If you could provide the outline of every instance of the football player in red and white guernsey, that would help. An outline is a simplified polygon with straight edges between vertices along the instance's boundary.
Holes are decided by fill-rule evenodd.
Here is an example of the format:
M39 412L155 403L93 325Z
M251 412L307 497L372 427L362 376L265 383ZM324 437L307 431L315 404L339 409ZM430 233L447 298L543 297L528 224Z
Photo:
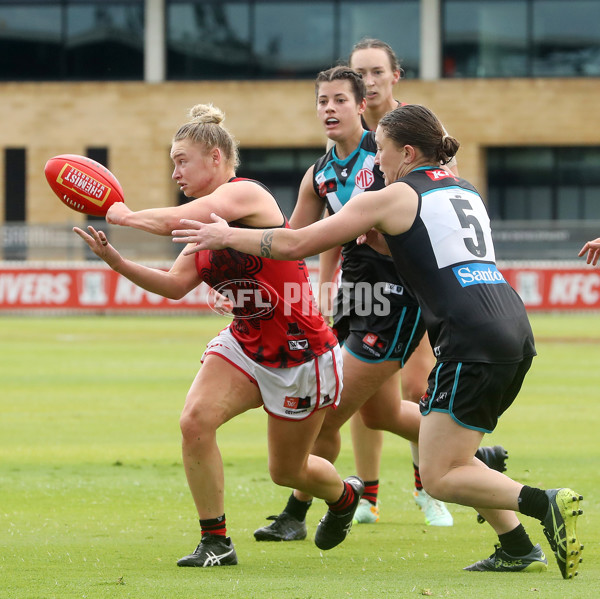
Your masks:
M279 485L296 488L326 501L329 509L316 531L315 542L320 549L330 549L345 539L364 488L361 480L354 475L343 481L330 461L310 454L327 409L337 407L342 387L342 362L338 341L315 306L304 260L281 262L232 250L209 251L186 255L182 252L168 272L146 267L123 258L107 240L105 233L88 226L89 233L78 228L74 229L110 267L144 289L177 300L204 281L233 302L233 321L207 346L201 367L188 393L181 418L183 462L190 490L199 515L202 539L193 553L180 559L177 565L201 567L238 564L235 549L226 532L223 461L216 440L217 429L232 418L252 408L264 407L268 414L269 469L272 480ZM196 198L194 215L209 222L213 211L233 225L244 228L288 227L286 220L272 194L259 182L235 177L238 155L236 142L222 125L223 113L211 105L196 105L190 112L190 120L177 131L172 143L173 177L186 196ZM183 206L132 212L124 203L107 214L107 221L167 235L179 225Z

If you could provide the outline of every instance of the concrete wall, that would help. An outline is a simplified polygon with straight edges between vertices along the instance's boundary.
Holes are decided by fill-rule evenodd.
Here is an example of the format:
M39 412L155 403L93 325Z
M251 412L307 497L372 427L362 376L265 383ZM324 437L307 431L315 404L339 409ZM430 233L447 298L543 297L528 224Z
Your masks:
M24 146L27 150L27 220L32 223L77 222L83 218L62 206L49 189L42 171L47 159L61 153L85 154L85 147L109 147L110 166L124 187L128 204L134 209L174 204L177 190L170 178L171 164L168 156L171 137L180 124L186 120L188 108L197 103L213 103L226 112L226 125L244 147L323 147L326 139L316 118L313 81L259 82L203 82L156 83L0 83L0 173L4 173L3 148ZM406 102L425 104L439 116L449 132L462 143L458 158L460 173L486 194L484 147L497 146L564 145L600 145L600 79L509 79L490 80L401 81L397 88L397 98ZM0 223L4 217L4 197L0 197Z

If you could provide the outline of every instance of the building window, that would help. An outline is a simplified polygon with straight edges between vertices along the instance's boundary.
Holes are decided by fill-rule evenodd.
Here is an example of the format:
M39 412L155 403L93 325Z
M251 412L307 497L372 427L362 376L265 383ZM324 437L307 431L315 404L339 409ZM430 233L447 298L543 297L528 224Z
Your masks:
M537 147L521 148L495 148L487 150L488 202L488 211L493 222L494 237L497 257L501 259L559 259L574 260L585 239L596 237L600 218L600 147L579 147L561 148Z
M0 0L0 80L143 80L144 0L24 0L16 1Z
M318 148L300 149L240 149L240 159L241 163L237 173L241 177L256 179L268 187L275 197L286 217L290 217L296 204L300 183L307 169L321 156L325 153L325 147Z
M402 67L407 78L418 78L420 73L419 65L420 59L420 8L421 2L417 0L404 0L392 2L364 2L364 0L345 0L340 3L339 15L340 47L337 55L344 58L348 57L354 44L364 37L371 37L379 39L389 44L394 50L401 63Z
M26 150L23 148L7 148L4 152L5 171L4 176L5 218L5 222L21 222L26 220Z
M598 25L600 21L600 3L595 0L541 0L534 0L532 7L532 76L600 76L600 31Z
M23 225L26 218L26 148L5 148L4 153L4 196L5 226L0 228L2 235L2 260L27 260L27 233Z
M442 44L443 48L443 76L448 77L516 77L597 76L600 72L600 29L596 26L600 19L600 3L594 0L480 0L443 0Z
M254 59L252 55L250 35L250 10L247 2L235 2L227 1L219 2L166 0L167 79L232 79L245 78L252 70Z
M513 77L526 76L528 69L527 41L528 29L527 2L522 0L491 0L483 1L463 0L444 0L443 5L443 74L447 77Z
M578 147L562 148L534 147L530 148L490 148L487 153L489 200L488 209L492 219L505 220L600 220L600 147Z
M257 0L255 4L255 12L254 49L258 65L258 75L265 77L314 77L319 71L332 65L337 60L335 42L335 2L302 0L291 2L273 2Z
M408 76L417 76L419 59L419 0L381 0L367 3L357 0L166 0L167 62L167 79L284 79L313 78L321 70L326 69L346 59L354 43L365 36L378 38L391 44L401 61Z

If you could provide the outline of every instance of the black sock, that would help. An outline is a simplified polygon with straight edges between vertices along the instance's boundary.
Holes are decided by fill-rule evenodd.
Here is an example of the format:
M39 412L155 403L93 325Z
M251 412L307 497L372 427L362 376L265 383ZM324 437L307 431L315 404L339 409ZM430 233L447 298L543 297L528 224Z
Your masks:
M286 506L283 511L299 521L304 521L308 510L312 503L312 499L307 502L299 500L292 493L289 498Z
M520 524L514 529L506 533L499 535L499 540L503 550L511 556L516 557L521 557L526 555L532 551L533 545L522 524Z
M518 499L519 511L523 514L537 519L541 521L545 518L549 505L549 501L545 491L524 485L521 491Z

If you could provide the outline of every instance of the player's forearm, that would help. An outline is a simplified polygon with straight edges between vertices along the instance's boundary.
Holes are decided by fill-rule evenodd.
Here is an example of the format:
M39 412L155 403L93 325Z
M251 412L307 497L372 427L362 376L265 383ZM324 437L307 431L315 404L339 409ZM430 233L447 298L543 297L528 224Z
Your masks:
M339 264L341 247L337 246L321 253L319 257L319 286L330 283L334 280Z
M176 207L167 207L161 208L147 209L130 213L124 216L119 224L142 230L153 234L169 236L171 232L178 224L182 216Z
M111 266L112 269L132 282L136 285L152 293L171 299L178 300L185 296L189 289L185 289L180 283L173 279L168 272L144 266L129 260L123 258L116 264Z
M332 300L333 291L336 287L334 282L339 264L340 254L341 248L339 246L323 252L319 255L319 270L318 293L318 304L320 312L326 316L332 316Z
M237 228L228 228L224 240L224 245L245 253L281 260L294 260L301 259L310 254L304 254L306 244L302 243L301 237L296 230L288 229L269 229L257 230Z
M356 237L356 231L363 227L337 227L328 221L334 220L329 218L299 230L279 228L273 229L252 229L237 227L229 227L224 219L212 212L211 217L212 223L205 223L198 221L182 219L179 228L172 231L173 241L188 244L187 248L183 250L183 255L189 255L196 252L209 249L216 250L231 248L244 253L281 260L297 260L314 255Z

